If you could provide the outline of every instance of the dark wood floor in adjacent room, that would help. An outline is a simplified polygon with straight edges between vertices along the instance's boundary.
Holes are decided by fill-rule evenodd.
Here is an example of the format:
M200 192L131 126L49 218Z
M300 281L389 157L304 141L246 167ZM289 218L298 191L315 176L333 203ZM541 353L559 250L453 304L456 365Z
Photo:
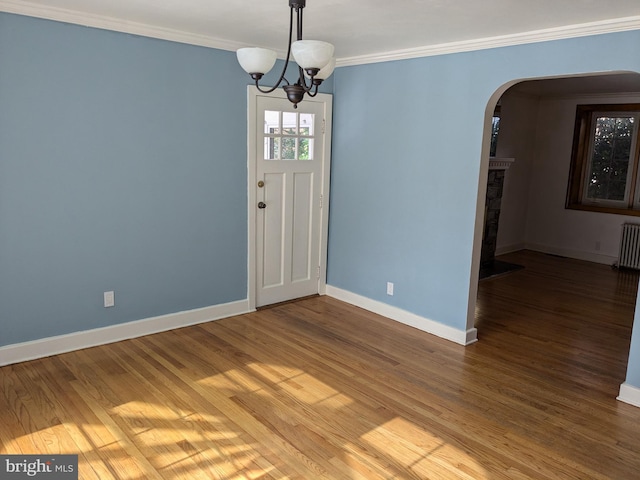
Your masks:
M640 479L640 409L614 400L625 375L638 275L600 265L529 252L506 255L503 260L526 266L522 270L480 282L477 311L480 342L465 348L327 297L311 298L224 320L0 368L0 453L78 453L81 479L402 479Z

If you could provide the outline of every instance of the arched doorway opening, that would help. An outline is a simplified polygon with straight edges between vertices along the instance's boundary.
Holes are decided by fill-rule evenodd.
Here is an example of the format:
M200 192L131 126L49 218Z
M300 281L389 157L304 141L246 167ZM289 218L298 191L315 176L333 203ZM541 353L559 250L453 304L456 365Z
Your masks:
M515 160L504 175L500 198L499 222L496 228L495 251L497 258L509 253L524 250L610 266L617 260L622 223L629 221L640 223L639 218L602 211L598 212L567 208L566 203L576 121L577 105L611 105L640 103L640 74L623 72L582 76L521 80L504 85L494 93L487 105L481 174L481 185L478 204L473 266L474 273L479 277L482 261L481 242L484 237L487 204L495 199L489 189L497 190L495 185L487 187L486 182L491 177L489 149L491 117L499 100L501 118L496 157ZM630 279L625 277L618 282L621 288L631 288L635 299L638 278ZM477 291L471 295L473 323L482 338L482 324L476 324ZM574 340L578 349L581 343L577 332ZM590 295L598 295L597 287L592 288ZM633 322L632 309L627 320ZM635 167L628 171L632 175ZM560 303L555 308L562 309ZM628 325L626 334L630 336Z

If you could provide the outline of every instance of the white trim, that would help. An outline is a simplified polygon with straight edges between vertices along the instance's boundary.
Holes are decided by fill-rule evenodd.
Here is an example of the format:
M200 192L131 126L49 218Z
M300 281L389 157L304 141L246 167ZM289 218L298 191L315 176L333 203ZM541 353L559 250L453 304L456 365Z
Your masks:
M538 30L527 32L431 45L379 53L340 58L335 62L338 67L391 61L479 50L523 44L634 30L640 29L640 16L626 17ZM210 36L135 22L117 18L86 13L18 0L0 0L0 11L97 28L183 43L231 51L247 46L245 43L231 41ZM280 57L284 54L281 50Z
M445 339L463 345L468 345L477 341L477 328L472 328L466 331L457 329L443 324L439 322L425 318L402 309L332 286L327 284L326 289L327 295L337 299L391 319Z
M233 51L247 45L243 43L230 41L206 35L130 21L124 19L93 14L55 7L18 0L0 0L0 11L50 20L130 34L187 44Z
M526 247L525 243L516 243L514 244L507 245L501 246L497 246L496 249L495 255L497 256L519 251L525 249Z
M247 219L248 223L247 228L247 260L247 296L250 309L256 309L256 294L257 260L256 247L257 215L256 211L257 195L255 187L257 183L255 161L253 158L254 154L257 150L257 126L255 125L257 112L257 97L259 93L258 89L254 86L248 84L247 89L247 198L248 204ZM272 93L279 95L279 89Z
M531 243L526 243L524 247L526 249L548 254L556 255L574 259L583 260L606 265L612 265L618 261L618 257L607 255L594 253L586 251L577 250Z
M584 260L596 263L608 265L612 265L617 262L619 257L607 255L583 251L553 247L529 243L517 243L509 245L498 246L494 255L498 256L523 250L528 250L575 259Z
M631 385L625 382L626 383L621 384L619 394L617 400L624 402L637 407L640 407L640 388Z
M239 301L165 315L99 328L0 347L0 366L36 359L67 352L120 341L192 325L221 319L250 312L247 300Z
M640 29L640 16L627 17L565 26L519 33L432 45L380 53L342 58L338 59L336 63L337 67L375 63L465 52L517 45L572 38Z
M332 155L332 136L333 128L332 124L333 112L333 96L330 94L318 94L315 98L324 99L325 115L323 129L324 139L323 153L324 157L321 183L322 197L321 225L320 240L320 265L319 294L323 295L326 294L327 282L328 242L329 211L330 195L330 186Z

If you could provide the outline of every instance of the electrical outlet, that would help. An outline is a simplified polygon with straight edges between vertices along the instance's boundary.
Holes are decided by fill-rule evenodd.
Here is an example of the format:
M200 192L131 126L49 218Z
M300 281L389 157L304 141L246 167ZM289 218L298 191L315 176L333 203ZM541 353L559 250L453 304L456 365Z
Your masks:
M112 291L106 291L108 292L104 292L104 306L105 308L109 307L113 307L115 305L115 301L114 292Z
M386 290L387 295L393 296L394 294L394 284L391 282L387 282L387 292Z

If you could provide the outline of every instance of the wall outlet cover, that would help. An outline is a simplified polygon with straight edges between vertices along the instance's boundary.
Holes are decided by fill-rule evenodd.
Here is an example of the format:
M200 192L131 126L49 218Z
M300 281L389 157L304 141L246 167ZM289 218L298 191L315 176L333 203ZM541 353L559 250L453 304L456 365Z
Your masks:
M112 307L115 305L115 301L114 292L112 291L106 291L108 292L104 292L104 306L105 308Z

